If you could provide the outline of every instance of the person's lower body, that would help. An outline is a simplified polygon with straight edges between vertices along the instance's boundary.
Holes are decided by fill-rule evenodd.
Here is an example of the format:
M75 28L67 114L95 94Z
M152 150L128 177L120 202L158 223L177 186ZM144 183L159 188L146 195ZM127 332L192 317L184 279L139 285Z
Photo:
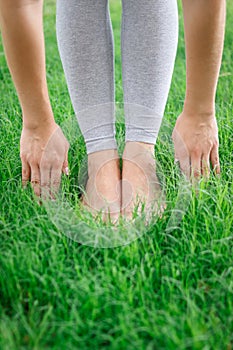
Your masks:
M176 0L146 0L142 2L135 0L122 0L121 44L122 56L122 74L126 131L125 138L126 144L123 156L122 187L120 185L121 179L115 134L114 42L108 0L57 0L57 31L58 45L71 99L86 145L88 157L88 179L84 203L95 210L107 208L115 217L121 211L130 215L138 195L147 193L145 200L149 203L155 196L151 194L151 183L155 183L155 172L151 171L152 164L156 165L153 152L164 112L170 86L176 53L178 33L178 20Z

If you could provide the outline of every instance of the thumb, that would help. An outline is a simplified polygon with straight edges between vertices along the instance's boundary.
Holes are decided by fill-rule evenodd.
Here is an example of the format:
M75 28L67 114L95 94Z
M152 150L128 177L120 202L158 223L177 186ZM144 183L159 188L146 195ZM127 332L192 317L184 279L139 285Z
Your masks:
M66 153L65 159L63 163L62 170L63 173L68 176L69 174L68 159L68 150Z

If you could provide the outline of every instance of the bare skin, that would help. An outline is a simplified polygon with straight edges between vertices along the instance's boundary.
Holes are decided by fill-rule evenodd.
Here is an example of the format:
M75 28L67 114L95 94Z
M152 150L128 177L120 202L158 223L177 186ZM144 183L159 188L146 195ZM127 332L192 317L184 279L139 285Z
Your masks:
M224 0L183 0L183 5L186 47L186 67L187 73L186 96L183 111L177 119L172 135L175 151L175 159L179 161L181 171L185 174L188 179L194 180L198 179L201 175L208 177L210 172L210 163L217 174L220 174L220 169L218 149L219 146L217 122L215 116L215 97L222 56L224 37L226 4ZM151 157L148 161L148 167L140 168L140 157L138 157L138 167L135 162L123 161L122 190L122 194L123 212L126 216L130 216L137 202L136 197L137 193L147 206L152 201L153 195L155 200L159 197L159 186L157 186L157 192L149 191L149 184L155 182L156 174L149 171L150 165L154 160L154 145L146 145L151 152ZM127 151L127 143L124 151ZM140 145L145 147L145 143ZM130 183L131 189L129 185L124 184Z
M51 125L47 124L45 129L41 130L40 129L32 130L24 127L22 131L20 142L20 153L22 164L22 182L24 187L30 178L30 181L35 194L35 195L44 199L55 198L57 192L60 186L62 170L68 176L68 163L67 154L69 145L62 131L58 125L54 124Z
M162 209L162 203L158 204L159 200L162 199L162 190L156 174L156 163L154 155L154 145L140 142L127 142L124 150L123 157L122 186L122 210L121 208L122 215L128 219L131 219L136 206L136 211L138 215L142 211L147 213L146 217L149 219L151 212L157 213L161 213Z
M0 23L5 52L8 64L18 95L22 110L23 120L23 125L20 143L20 153L22 164L22 179L24 186L29 179L35 194L39 197L42 193L47 198L49 194L55 191L59 185L62 172L68 173L68 161L67 157L69 145L59 126L55 122L49 98L46 79L46 73L42 15L43 1L37 0L0 0Z
M192 176L199 179L200 175L209 176L211 164L216 173L220 174L220 167L218 150L219 146L217 121L215 115L215 98L218 79L221 63L224 39L226 8L225 0L183 0L183 5L186 47L186 68L187 72L186 85L186 94L183 111L177 120L172 136L175 149L175 158L179 161L181 169L189 179Z
M8 64L19 98L22 109L23 119L23 127L20 145L20 151L22 163L22 178L24 183L30 180L35 193L39 196L41 192L58 188L62 172L67 172L68 163L67 156L69 145L62 132L55 122L49 99L46 78L42 10L43 0L0 0L0 21L3 40ZM218 132L214 106L216 90L222 55L225 23L225 0L183 0L186 47L186 59L187 77L186 96L182 114L178 118L172 136L175 148L175 158L179 160L181 170L189 177L192 172L197 178L200 174L209 176L210 162L218 174L220 170L218 148ZM89 178L83 204L98 210L102 208L105 200L111 203L109 209L118 213L121 205L123 215L131 215L137 198L141 196L148 206L158 197L159 187L155 186L156 190L151 190L151 184L156 184L157 179L155 174L149 170L155 166L154 153L154 145L135 142L135 145L143 147L146 152L147 165L142 168L140 155L135 155L130 159L132 144L127 143L123 154L122 193L122 199L119 193L119 163L117 157L113 150L94 153L88 156ZM114 210L110 208L113 204Z
M117 221L120 214L121 204L121 178L119 166L119 158L117 150L105 150L103 151L95 152L88 155L88 180L86 186L85 192L82 197L82 205L95 216L100 210L102 213L102 217L106 222L109 218L113 222Z
M147 213L146 218L149 218L152 208L154 213L157 212L161 213L162 208L158 206L158 200L160 200L162 191L156 173L156 165L154 155L154 145L140 142L127 142L123 154L123 169L122 176L124 180L121 184L121 176L119 166L119 157L116 150L106 150L88 154L88 179L85 191L82 197L82 205L95 216L101 211L103 221L110 221L116 223L121 213L126 219L132 219L132 214L137 204L137 214L140 214L142 211ZM146 207L142 209L145 201Z

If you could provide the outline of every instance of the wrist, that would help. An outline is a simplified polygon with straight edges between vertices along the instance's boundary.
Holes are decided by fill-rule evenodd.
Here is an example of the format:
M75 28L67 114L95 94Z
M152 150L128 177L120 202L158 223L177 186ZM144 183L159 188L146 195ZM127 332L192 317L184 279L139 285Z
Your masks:
M191 117L197 117L199 116L205 119L205 118L209 119L208 118L215 116L215 104L213 103L209 103L186 100L185 100L183 108L183 113Z
M46 128L50 128L56 125L53 115L37 114L34 119L33 117L29 118L31 119L23 117L23 128L33 131L34 130L42 130Z
M52 126L56 124L54 118L52 110L49 104L48 106L41 107L43 106L30 108L22 111L23 113L23 127L32 130L44 128L46 126Z

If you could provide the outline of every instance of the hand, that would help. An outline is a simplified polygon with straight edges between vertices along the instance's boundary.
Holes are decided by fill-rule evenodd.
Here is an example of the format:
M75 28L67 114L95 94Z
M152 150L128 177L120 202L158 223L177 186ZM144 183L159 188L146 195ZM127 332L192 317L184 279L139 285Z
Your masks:
M216 119L214 115L197 115L199 114L188 115L183 112L178 118L174 129L172 135L175 151L175 159L179 161L181 170L189 179L191 175L195 178L199 178L202 175L208 177L210 172L210 161L216 174L220 174L220 168L218 150L219 146L218 135L218 129Z
M52 123L48 123L32 129L24 127L23 128L20 141L20 156L22 164L22 182L24 187L29 180L31 181L31 185L36 196L40 196L44 199L49 198L54 198L54 194L58 191L60 184L62 171L68 176L68 154L69 144L64 135L60 127L54 122Z

